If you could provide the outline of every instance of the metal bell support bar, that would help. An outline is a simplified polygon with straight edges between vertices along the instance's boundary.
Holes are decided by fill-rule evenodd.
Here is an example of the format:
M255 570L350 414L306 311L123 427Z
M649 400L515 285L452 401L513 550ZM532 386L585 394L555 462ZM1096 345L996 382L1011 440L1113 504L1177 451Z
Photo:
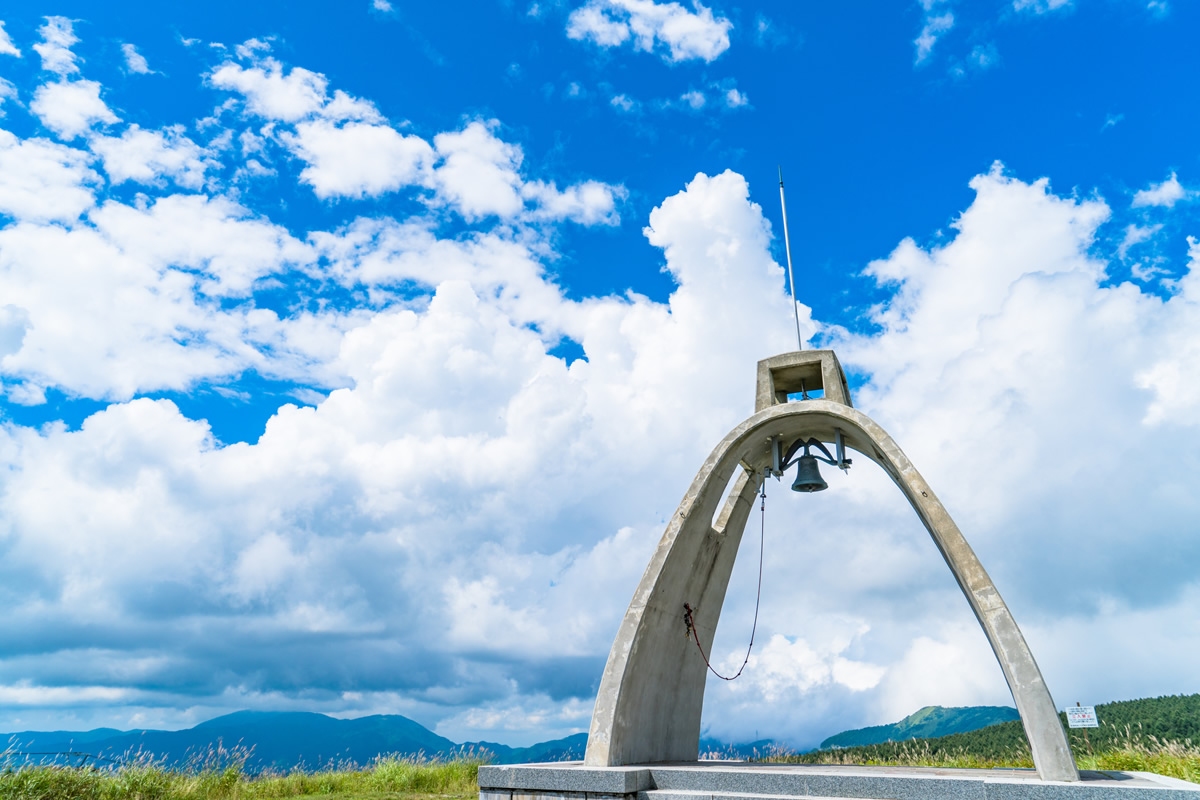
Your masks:
M817 462L824 461L845 471L852 463L850 459L845 458L842 431L836 430L836 439L837 459L832 455L822 442L814 438L794 442L786 453L782 453L782 440L776 439L774 443L773 452L774 463L771 472L780 477L793 463L798 465L797 476L791 487L793 491L809 493L825 490L829 486L821 476ZM810 452L811 447L817 448L824 456L815 455ZM796 453L802 449L803 454L795 458Z

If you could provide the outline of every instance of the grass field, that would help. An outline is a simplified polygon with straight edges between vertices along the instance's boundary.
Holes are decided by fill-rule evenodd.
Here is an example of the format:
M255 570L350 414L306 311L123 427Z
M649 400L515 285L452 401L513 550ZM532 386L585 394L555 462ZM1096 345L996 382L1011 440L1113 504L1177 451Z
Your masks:
M136 763L109 770L48 766L8 769L0 773L0 800L264 800L276 798L320 798L324 800L377 800L400 797L410 800L467 800L477 797L477 772L484 759L471 757L450 761L433 761L392 757L379 760L365 769L349 765L315 772L252 776L245 774L236 763L220 769L168 770L150 763ZM862 758L862 748L806 754L772 753L762 760L775 762L853 764L888 764L987 768L1007 766L1032 767L1028 750L982 757L966 751L934 747L929 740L917 740L891 745L887 753L874 758ZM1189 742L1164 742L1126 730L1120 747L1078 755L1079 768L1149 771L1200 783L1200 749Z
M134 763L111 770L50 766L36 766L0 771L0 799L10 800L266 800L276 798L321 798L325 800L360 800L403 797L415 800L447 800L477 798L477 771L483 760L471 757L450 761L427 761L422 759L389 757L380 759L365 769L349 765L310 772L295 772L284 775L247 776L236 763L219 769L168 770L151 763Z
M1088 730L1069 730L1069 740L1079 768L1147 771L1200 783L1200 743L1200 718L1200 693L1121 701L1095 706L1101 727ZM937 738L903 741L799 754L786 752L765 753L762 760L786 763L875 764L988 768L1007 766L1033 767L1030 748L1019 720ZM1065 729L1065 714L1059 714Z
M775 763L847 764L959 767L967 768L1034 767L1028 746L1015 747L1006 752L976 753L963 747L941 746L934 740L913 740L904 742L801 754L778 752L764 754L761 760ZM1076 761L1079 769L1146 771L1200 783L1200 746L1193 745L1190 741L1161 741L1152 736L1140 736L1128 730L1126 738L1116 746L1091 751L1076 745Z

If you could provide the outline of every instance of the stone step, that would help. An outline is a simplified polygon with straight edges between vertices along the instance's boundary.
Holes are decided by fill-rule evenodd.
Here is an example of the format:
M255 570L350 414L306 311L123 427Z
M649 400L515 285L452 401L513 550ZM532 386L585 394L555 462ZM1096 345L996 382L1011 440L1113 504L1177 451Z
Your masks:
M818 797L811 795L777 794L741 792L722 792L655 789L638 792L636 800L829 800L828 797ZM864 798L838 798L838 800L867 800Z
M1041 781L1033 770L1009 769L976 769L760 764L733 762L691 762L591 768L580 763L537 764L481 767L479 771L480 800L1200 800L1200 785L1148 773L1082 771L1078 782Z

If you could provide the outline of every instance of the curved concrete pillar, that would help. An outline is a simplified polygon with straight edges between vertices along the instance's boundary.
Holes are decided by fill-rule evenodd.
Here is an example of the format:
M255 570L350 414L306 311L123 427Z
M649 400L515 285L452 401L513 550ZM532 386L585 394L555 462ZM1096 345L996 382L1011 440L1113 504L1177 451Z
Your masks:
M870 418L846 404L825 399L768 405L733 429L708 456L672 518L644 574L618 632L603 675L590 728L585 763L594 767L697 759L706 666L685 634L683 603L691 604L703 648L709 653L738 546L757 492L749 469L760 475L771 465L771 438L780 436L786 444L802 437L832 442L840 429L848 446L879 464L906 496L945 559L981 625L1000 664L1028 737L1040 779L1078 781L1078 773L1053 701L1024 637L987 573L938 498L890 436ZM737 480L719 516L715 508L736 472Z

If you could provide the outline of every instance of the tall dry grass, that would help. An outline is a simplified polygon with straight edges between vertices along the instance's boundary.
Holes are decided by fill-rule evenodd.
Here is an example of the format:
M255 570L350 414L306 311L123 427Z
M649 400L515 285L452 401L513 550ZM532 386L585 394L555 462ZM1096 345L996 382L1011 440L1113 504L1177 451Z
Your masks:
M479 766L487 761L487 755L468 752L449 760L395 755L380 757L365 767L350 763L332 764L313 770L297 770L284 774L274 773L248 774L244 767L249 751L214 752L191 759L185 767L169 768L149 756L138 753L121 765L109 768L97 768L38 765L9 767L0 772L0 800L259 800L321 796L330 800L393 797L399 794L412 797L465 798L478 795L477 776Z
M766 753L756 760L777 763L800 763L846 765L884 765L974 768L1033 768L1032 755L1026 743L985 753L971 752L964 747L944 746L934 740L910 740L902 742L799 754L785 751ZM1200 748L1189 739L1181 741L1165 740L1141 732L1127 725L1114 736L1110 731L1096 751L1073 736L1073 742L1077 765L1080 769L1136 771L1150 772L1200 783Z

